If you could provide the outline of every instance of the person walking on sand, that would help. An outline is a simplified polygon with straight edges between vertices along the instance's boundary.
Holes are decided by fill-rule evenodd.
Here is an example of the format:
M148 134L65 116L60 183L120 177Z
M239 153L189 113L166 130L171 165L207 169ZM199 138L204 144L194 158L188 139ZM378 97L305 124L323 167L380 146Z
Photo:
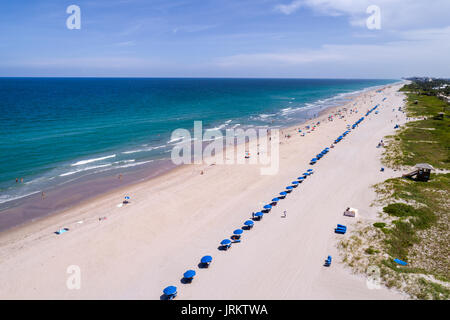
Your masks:
M41 197L42 195L42 200L46 199L45 198L45 192L42 192Z
M286 218L287 212L288 211L284 210L283 215L283 216L281 217Z

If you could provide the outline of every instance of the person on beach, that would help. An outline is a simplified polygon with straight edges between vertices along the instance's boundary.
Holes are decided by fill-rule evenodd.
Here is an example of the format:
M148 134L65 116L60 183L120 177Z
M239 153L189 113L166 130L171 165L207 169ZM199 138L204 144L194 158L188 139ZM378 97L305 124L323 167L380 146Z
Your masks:
M18 178L16 178L16 183L18 183Z
M45 192L44 193L43 191L41 195L43 201L45 198Z
M120 173L118 177L120 181L122 178L122 174L121 175Z
M23 178L22 179L21 177L20 182L23 183Z
M285 209L283 213L283 218L286 218L287 211Z

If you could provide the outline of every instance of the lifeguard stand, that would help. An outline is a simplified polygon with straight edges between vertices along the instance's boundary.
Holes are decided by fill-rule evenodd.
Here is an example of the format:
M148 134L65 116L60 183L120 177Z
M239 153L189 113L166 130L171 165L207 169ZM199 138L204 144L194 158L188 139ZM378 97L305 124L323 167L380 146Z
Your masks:
M415 180L421 181L425 181L425 182L429 180L431 172L431 170L435 170L434 167L429 164L425 163L421 163L423 164L416 164L415 167L417 169L407 174L404 174L403 177L414 178L415 176Z

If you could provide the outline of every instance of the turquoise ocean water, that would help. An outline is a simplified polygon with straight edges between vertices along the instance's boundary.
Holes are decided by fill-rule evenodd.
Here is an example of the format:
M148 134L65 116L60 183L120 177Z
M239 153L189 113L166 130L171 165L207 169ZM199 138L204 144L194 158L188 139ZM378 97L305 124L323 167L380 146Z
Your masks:
M194 121L201 120L204 128L214 128L279 127L288 126L310 117L321 109L341 103L349 96L365 89L399 81L387 80L295 79L201 79L113 78L0 78L0 205L50 188L91 175L137 167L158 159L168 158L175 141L170 141L171 132L179 127L192 130ZM24 183L15 183L16 178L24 178Z

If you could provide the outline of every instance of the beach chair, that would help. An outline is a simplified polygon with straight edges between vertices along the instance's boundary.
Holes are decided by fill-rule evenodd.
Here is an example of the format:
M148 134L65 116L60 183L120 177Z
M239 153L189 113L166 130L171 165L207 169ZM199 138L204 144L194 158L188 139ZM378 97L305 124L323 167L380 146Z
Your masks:
M345 225L337 224L337 228L335 228L335 233L344 234L346 233L347 227Z
M335 228L335 233L341 234L345 234L346 233L346 229L340 228Z
M67 228L61 228L63 229L60 229L54 233L57 234L59 235L68 231L70 230Z
M326 260L325 261L325 266L329 267L331 264L332 259L331 256L328 256Z
M408 264L408 263L399 259L394 259L394 263L395 262L400 265L405 266Z

